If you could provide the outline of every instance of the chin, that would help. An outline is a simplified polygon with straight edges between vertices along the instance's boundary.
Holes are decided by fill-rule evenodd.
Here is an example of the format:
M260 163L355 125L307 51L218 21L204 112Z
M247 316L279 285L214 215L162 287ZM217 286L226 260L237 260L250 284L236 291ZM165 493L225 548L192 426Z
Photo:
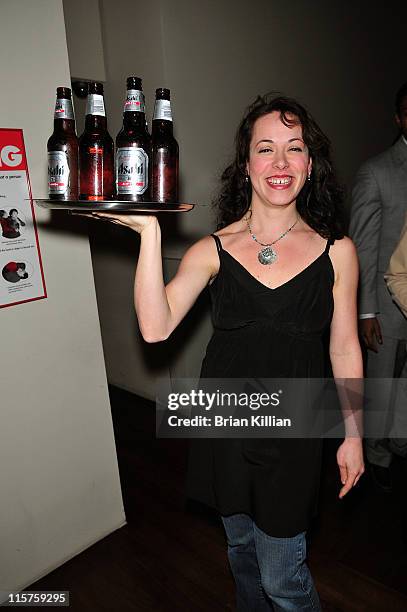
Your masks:
M265 205L272 206L288 206L296 202L296 196L286 196L284 197L269 197L262 199L262 200Z

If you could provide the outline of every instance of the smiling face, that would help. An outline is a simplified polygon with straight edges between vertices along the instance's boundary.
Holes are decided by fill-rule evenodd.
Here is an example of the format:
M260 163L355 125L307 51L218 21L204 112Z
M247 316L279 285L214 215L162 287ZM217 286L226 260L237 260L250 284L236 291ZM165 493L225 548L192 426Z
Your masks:
M294 124L289 127L282 123L279 112L274 111L257 119L253 127L249 158L247 165L247 170L252 184L252 203L259 201L268 206L284 206L294 202L302 188L312 167L312 161L309 156L308 149L302 138L302 128L300 124ZM292 116L287 116L288 121L295 118Z

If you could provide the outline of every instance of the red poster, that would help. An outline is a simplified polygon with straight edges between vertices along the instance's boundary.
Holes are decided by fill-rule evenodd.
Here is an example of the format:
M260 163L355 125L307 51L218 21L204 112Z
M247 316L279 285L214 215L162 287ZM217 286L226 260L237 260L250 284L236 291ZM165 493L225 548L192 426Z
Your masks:
M0 307L10 306L47 297L32 199L23 134L21 129L0 128L0 222L1 226L0 239Z

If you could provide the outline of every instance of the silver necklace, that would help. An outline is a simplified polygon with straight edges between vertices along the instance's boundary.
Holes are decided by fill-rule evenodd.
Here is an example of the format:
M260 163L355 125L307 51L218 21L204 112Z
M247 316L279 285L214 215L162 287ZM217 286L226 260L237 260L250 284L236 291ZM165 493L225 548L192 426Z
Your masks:
M257 243L263 247L258 254L258 259L260 263L264 265L268 265L274 263L277 259L277 252L271 247L289 233L294 227L297 223L299 219L298 215L296 221L282 234L275 240L270 243L265 244L260 242L255 236L252 231L249 222L247 218L245 218L249 231L251 238Z

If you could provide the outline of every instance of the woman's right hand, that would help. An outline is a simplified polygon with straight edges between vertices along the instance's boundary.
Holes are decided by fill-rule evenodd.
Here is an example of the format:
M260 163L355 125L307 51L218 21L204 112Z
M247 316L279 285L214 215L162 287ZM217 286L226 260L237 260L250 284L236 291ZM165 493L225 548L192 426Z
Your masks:
M132 214L126 214L102 212L95 211L90 213L78 213L82 215L97 219L105 219L113 223L127 227L140 234L148 227L158 223L156 215Z

